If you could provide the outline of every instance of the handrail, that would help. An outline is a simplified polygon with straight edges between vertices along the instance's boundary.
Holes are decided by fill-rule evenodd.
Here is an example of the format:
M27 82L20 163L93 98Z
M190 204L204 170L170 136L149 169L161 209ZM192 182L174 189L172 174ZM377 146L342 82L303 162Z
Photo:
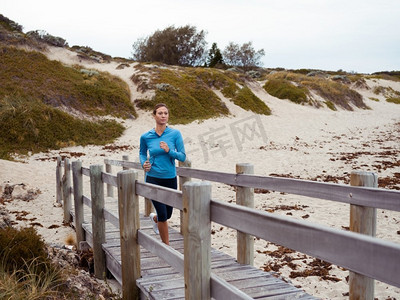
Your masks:
M400 211L400 191L392 190L387 190L378 188L358 187L322 182L289 178L229 173L204 170L181 167L177 167L177 174L181 176L205 180L218 182L230 185L271 190L326 200L377 208L396 211ZM141 169L140 163L129 163L125 161L111 160L104 160L108 163Z
M400 272L400 266L392 263L400 256L400 245L375 238L364 236L356 233L339 230L320 225L310 224L309 222L271 214L248 208L219 201L211 200L211 221L272 242L321 259L367 276L372 277L395 286L400 286L400 280L395 278ZM137 195L156 200L182 210L182 192L156 185L139 181L136 181L136 191ZM116 216L105 210L105 218L119 228ZM101 178L105 179L116 178L115 176L103 173ZM373 253L384 253L377 258ZM369 265L363 262L369 260ZM307 233L312 232L312 237ZM355 258L351 253L356 253ZM115 181L111 179L108 183Z
M400 264L398 260L400 256L400 245L395 243L353 232L345 231L273 214L238 205L226 203L211 199L208 210L202 212L206 215L210 210L210 216L206 219L237 230L242 233L254 236L293 249L346 268L351 271L400 287ZM242 174L237 168L237 173L216 172L182 167L177 167L177 173L180 177L203 179L209 181L215 181L243 188L258 188L283 192L351 204L356 206L378 208L400 211L400 192L391 190L367 187L352 186L288 178ZM125 197L125 208L132 203L137 203L137 196L141 196L161 202L182 210L184 206L183 196L182 192L143 182L137 180L137 171L134 180L126 181L134 183L128 190L133 192L124 195L135 195L136 200L132 201ZM164 245L153 244L153 238L139 230L134 230L137 234L137 242L155 249L172 265L182 263L170 249L165 253ZM116 176L106 172L102 172L97 164L96 171L96 182L105 183L111 187L118 187L120 173ZM103 218L119 228L120 224L119 218L129 220L138 219L133 217L125 218L117 215L103 207L101 212L97 209L96 218ZM211 281L213 286L217 286L226 292L239 297L234 299L246 299L247 295L242 297L237 291L229 291L233 286L222 283L211 273ZM140 163L105 159L106 164L120 166L126 169L142 169ZM90 169L82 167L78 170L82 175L91 176L92 165ZM81 203L89 206L93 205L92 200L83 195ZM207 197L193 203L200 203L212 197ZM372 186L376 185L376 174ZM64 190L70 193L72 187ZM101 191L99 186L96 191Z

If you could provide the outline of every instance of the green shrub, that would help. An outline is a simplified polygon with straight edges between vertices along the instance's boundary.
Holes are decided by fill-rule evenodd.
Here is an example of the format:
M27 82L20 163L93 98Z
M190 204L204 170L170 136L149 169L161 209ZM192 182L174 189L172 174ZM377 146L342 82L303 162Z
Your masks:
M50 268L51 263L47 256L45 244L41 237L39 236L34 228L23 228L19 230L11 227L7 227L4 229L0 229L0 251L3 259L2 263L6 271L11 273L15 270L21 270L28 271L28 267L32 261L37 261L37 266L36 271L38 275L46 270Z
M270 115L271 111L269 107L255 95L254 94L248 87L244 87L238 91L236 95L232 99L235 104L247 110L249 110L255 113L259 114Z
M271 95L280 99L288 99L293 102L299 104L307 102L307 90L301 87L296 86L287 80L283 79L270 79L265 83L264 88Z
M391 103L400 104L400 98L387 98L386 101Z
M329 101L325 101L325 103L329 109L334 110L332 111L337 111L336 107L335 106L332 102L328 100Z
M293 86L287 85L291 82L296 83L298 88L303 90L304 94L308 94L308 91L312 91L319 95L326 101L330 101L336 105L348 110L353 110L349 103L351 103L360 108L366 109L368 108L365 104L361 95L356 91L351 89L346 85L342 83L333 81L329 79L315 76L307 76L302 74L290 72L284 72L282 71L271 74L267 76L268 81L266 85L272 80L277 80L272 82L268 88L273 92L279 94L280 90L288 94L286 98L290 96L296 99L296 92L301 95L301 91L296 91Z
M154 87L156 88L154 98L150 100L141 99L134 101L139 108L151 110L155 104L162 102L168 105L170 112L170 124L186 124L196 120L202 120L223 115L227 115L229 111L226 106L210 88L208 84L201 79L196 72L189 68L181 68L174 70L162 68L154 68L150 69L143 69L147 72L151 71L151 77L149 87ZM135 79L139 81L148 80L143 76L136 76ZM164 88L158 89L155 86L163 84Z
M30 52L10 47L0 47L0 99L7 96L18 96L22 98L31 98L39 100L54 107L69 107L89 115L112 115L117 117L128 118L136 115L136 113L130 99L130 92L126 83L119 79L106 73L99 73L93 76L82 73L80 67L66 67L59 62L49 60L41 53L32 51Z
M124 130L123 126L113 120L107 120L95 122L75 118L68 114L43 103L37 99L7 98L0 99L0 126L2 129L0 132L0 159L11 159L13 153L26 154L28 151L37 152L45 151L49 149L57 149L71 145L105 144L111 142L122 134Z
M377 99L379 98L369 97L369 99L374 101L378 102L381 100Z

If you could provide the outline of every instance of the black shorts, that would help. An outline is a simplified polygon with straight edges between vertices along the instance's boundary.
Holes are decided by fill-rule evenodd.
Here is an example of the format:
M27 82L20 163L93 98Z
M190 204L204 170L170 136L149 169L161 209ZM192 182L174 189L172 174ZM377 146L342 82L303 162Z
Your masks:
M161 222L164 222L171 218L173 209L174 208L170 206L154 200L152 200L152 202L156 210L157 214L157 220ZM160 178L152 177L147 175L146 178L146 182L149 183L173 189L177 189L177 177L164 179L166 178Z

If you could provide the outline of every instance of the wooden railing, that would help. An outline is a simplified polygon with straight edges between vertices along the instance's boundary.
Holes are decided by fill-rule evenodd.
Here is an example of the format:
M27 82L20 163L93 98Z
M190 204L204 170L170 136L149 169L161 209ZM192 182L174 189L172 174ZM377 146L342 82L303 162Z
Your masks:
M140 266L134 263L140 261L139 245L162 257L173 267L185 274L186 298L191 299L190 295L202 298L210 297L210 286L214 299L245 299L249 297L211 273L209 261L210 229L211 221L238 230L238 262L252 264L254 236L318 258L350 270L350 299L373 299L373 278L400 288L400 245L374 237L376 222L376 208L400 211L400 192L392 190L378 189L376 174L361 172L351 172L351 186L277 177L252 175L251 164L238 164L236 174L192 169L188 167L177 167L177 173L185 182L182 192L138 181L138 171L130 170L119 171L117 177L103 172L101 165L82 168L79 161L71 163L74 174L74 192L77 238L79 242L78 228L82 227L79 208L84 203L92 207L93 219L97 220L93 227L93 233L100 245L94 245L95 265L103 265L95 274L100 277L105 273L101 246L105 240L103 226L106 219L120 229L122 260L123 295L133 295L135 289L134 282L140 275ZM347 203L351 205L350 229L359 232L349 232L256 210L252 207L253 188L264 189ZM138 219L138 196L156 200L172 206L182 211L181 227L184 237L185 257L139 230ZM235 205L211 199L211 185L207 182L190 181L189 178L220 182L237 187L237 203L251 206ZM118 186L119 217L114 215L102 206L104 202L104 196L101 191L104 182L110 190ZM113 160L105 159L106 169L111 172L111 165L127 168L141 169L141 164L124 160ZM91 199L80 194L79 189L82 174L91 177ZM57 167L57 187L64 187L59 182L68 183L69 163L66 159L64 177ZM64 195L64 202L68 201L67 193L71 188L66 187L56 195ZM71 217L65 216L65 221ZM61 166L60 159L57 166Z

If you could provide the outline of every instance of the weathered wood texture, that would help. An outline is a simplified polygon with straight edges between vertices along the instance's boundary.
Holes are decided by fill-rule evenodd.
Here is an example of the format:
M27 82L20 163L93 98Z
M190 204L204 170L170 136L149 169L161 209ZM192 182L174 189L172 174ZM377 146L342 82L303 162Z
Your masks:
M179 190L182 191L183 189L183 185L187 182L191 180L192 179L187 177L181 176L179 176ZM191 161L187 160L183 161L185 162L178 161L180 162L178 163L179 167L191 168ZM183 212L184 211L180 210L180 232L183 233L182 231L183 225Z
M100 279L104 279L106 274L106 265L105 254L102 248L102 245L105 241L105 220L103 216L104 202L104 186L102 181L101 176L103 169L103 165L91 165L90 168L90 178L92 207L91 209L92 213L93 243L94 269L95 276Z
M72 162L72 167L74 199L75 219L76 241L79 249L81 242L85 240L84 231L82 227L84 220L83 194L83 178L81 169L82 167L82 163L80 160Z
M254 237L248 234L241 232L239 229L237 232L237 259L239 263L253 265L254 263ZM236 192L236 204L244 206L250 208L254 208L254 189L249 187L242 187L238 186ZM254 166L250 164L246 163L236 164L236 174L254 174Z
M371 236L376 236L376 223L377 217L376 212L376 208L360 206L358 205L350 205L350 229L351 231ZM374 279L351 271L349 273L349 300L366 299L374 300ZM378 188L378 181L377 174L371 172L353 171L350 178L350 186L360 186Z
M72 221L71 220L70 211L72 206L71 199L71 176L70 171L71 167L68 158L64 158L64 174L62 179L63 193L63 199L64 219L64 223L68 223Z
M337 184L288 178L275 177L271 176L248 175L244 174L240 175L230 173L210 171L190 168L183 168L177 167L177 175L192 178L224 183L230 185L264 189L298 195L306 196L324 200L328 200L364 206L400 211L400 191L375 188L363 188ZM104 160L113 165L125 166L137 169L141 169L140 163L117 161L119 160Z
M338 230L304 221L278 216L241 206L210 200L210 220L240 231L245 234L252 235L322 259L346 268L354 272L400 287L400 263L398 259L400 255L400 245L372 237L355 233ZM396 210L400 210L400 193L381 189L338 185L289 179L285 178L264 177L244 174L231 174L198 170L188 172L189 168L178 168L178 175L183 176L197 178L204 176L211 180L222 178L220 181L246 188L258 187L331 200L337 201L342 196L347 199L339 202ZM117 267L121 257L119 243L119 231L117 227L115 217L119 212L105 207L102 214L112 221L106 223L107 237L107 243L103 243L103 248L107 254L106 265L115 269L111 272L121 279L121 271ZM183 209L181 192L137 181L135 187L138 195L160 201L179 209ZM137 281L145 280L150 276L164 274L172 274L170 265L145 250L141 258L141 269L143 278ZM157 245L149 246L155 241L143 237L140 232L145 232L153 236L150 221L146 218L147 225L138 233L138 239L154 250L162 253L165 249L161 246ZM288 294L281 299L295 298L299 295L292 295L291 286L282 286L278 283L265 290L274 298L275 289ZM163 297L164 291L168 290L167 285L164 281L156 291L151 283L147 292L152 291L151 296ZM90 224L83 224L89 244L93 244L96 239L94 234L90 233L90 228L97 227ZM245 282L243 291L252 297L259 297L259 289L255 287L249 287ZM104 182L116 183L115 176L100 172L100 176ZM231 266L227 261L215 261L211 258L211 268ZM182 242L170 240L172 247L181 253L185 252ZM171 263L178 267L180 258L175 256L173 252L164 252L165 258L175 257ZM129 168L141 168L140 164L129 162L121 162L121 166ZM174 297L185 297L185 290L183 285ZM212 273L209 279L212 287L219 284ZM93 201L82 195L84 204L94 206ZM93 173L88 168L82 168L82 174L87 175ZM171 286L175 285L175 279L171 279ZM229 286L224 289L231 294ZM146 294L146 289L142 289L142 295ZM211 297L215 294L211 287ZM118 251L118 256L112 256Z
M140 263L142 277L137 280L136 284L141 291L142 299L185 299L184 276L183 236L174 229L170 227L170 247L163 244L159 236L154 233L149 219L141 214L140 219L140 229L138 233L138 240L141 245ZM240 264L232 257L220 251L211 248L211 298L216 299L251 299L255 297L262 299L317 299L303 291L263 271L247 265ZM121 267L121 249L119 245L119 234L113 226L107 225L106 243L102 244L106 255L107 266L118 282L122 284ZM92 224L86 224L85 228L87 237L89 237L89 244L93 245L92 232Z
M56 202L58 203L62 203L62 165L62 161L60 156L57 157L56 174Z
M122 277L122 286L123 298L124 300L137 299L139 298L140 292L136 285L136 280L141 277L140 256L140 247L137 241L137 233L140 228L139 209L139 200L135 190L135 182L138 176L137 171L129 170L123 171L117 173L118 183L118 202L119 218L120 238Z
M184 246L185 299L210 299L210 290L211 260L210 254L211 244L211 227L210 212L211 190L211 183L204 182L186 182L183 187L183 224Z
M112 184L108 183L107 184L107 197L114 197L114 188ZM106 173L112 174L112 166L113 165L105 163L106 167Z

